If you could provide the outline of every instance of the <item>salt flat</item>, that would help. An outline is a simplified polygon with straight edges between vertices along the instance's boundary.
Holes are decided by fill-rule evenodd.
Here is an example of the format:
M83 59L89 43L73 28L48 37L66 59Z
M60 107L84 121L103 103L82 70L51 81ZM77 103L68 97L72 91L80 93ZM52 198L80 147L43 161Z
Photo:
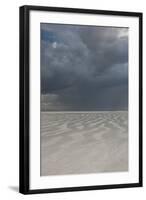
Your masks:
M105 111L103 112L41 112L41 176L53 175L74 174L89 173L112 172L119 172L128 170L128 111Z

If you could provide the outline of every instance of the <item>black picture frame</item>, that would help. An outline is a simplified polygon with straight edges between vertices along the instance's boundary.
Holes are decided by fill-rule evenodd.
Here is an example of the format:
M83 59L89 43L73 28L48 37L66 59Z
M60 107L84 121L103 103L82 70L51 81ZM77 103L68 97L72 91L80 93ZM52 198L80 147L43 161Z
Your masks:
M20 25L19 23L20 31L20 89L20 119L19 126L20 124L19 143L19 160L20 158L19 167L19 189L20 193L25 194L47 193L60 192L80 191L89 190L110 189L121 188L142 187L142 182L143 177L142 172L142 141L143 143L142 136L142 13L136 12L111 11L101 10L78 9L72 8L55 7L35 6L27 6L29 5L20 7ZM86 186L77 187L57 188L51 188L37 189L31 190L29 186L29 179L30 175L29 168L30 157L29 154L30 150L29 145L30 140L29 133L30 124L29 119L30 119L29 112L30 108L29 97L30 88L29 71L29 62L30 58L29 53L29 44L30 40L29 35L29 23L30 17L29 13L33 10L49 12L53 11L60 12L73 13L96 14L117 16L138 17L139 19L139 183L120 184L108 185Z

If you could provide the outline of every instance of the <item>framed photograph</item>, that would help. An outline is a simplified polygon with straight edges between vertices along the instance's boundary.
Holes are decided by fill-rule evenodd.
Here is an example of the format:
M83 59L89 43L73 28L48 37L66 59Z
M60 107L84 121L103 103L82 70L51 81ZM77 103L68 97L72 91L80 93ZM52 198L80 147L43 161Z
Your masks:
M58 192L120 188L133 187L138 187L142 186L142 13L134 12L112 11L82 9L33 6L22 6L20 9L20 192L24 194Z

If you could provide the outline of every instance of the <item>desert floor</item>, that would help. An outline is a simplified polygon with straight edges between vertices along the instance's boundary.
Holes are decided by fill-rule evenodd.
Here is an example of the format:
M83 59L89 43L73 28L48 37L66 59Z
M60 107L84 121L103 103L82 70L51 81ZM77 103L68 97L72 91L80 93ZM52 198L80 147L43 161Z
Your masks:
M50 112L41 112L41 176L55 175L90 173L111 172L128 171L128 111L105 111L103 112L60 112L56 113Z

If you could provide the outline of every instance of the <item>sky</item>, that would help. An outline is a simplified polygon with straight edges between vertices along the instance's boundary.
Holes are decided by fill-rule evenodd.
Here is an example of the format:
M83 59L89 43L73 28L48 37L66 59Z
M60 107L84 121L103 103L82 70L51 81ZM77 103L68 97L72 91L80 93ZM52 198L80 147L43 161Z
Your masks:
M73 25L53 24L41 23L41 111L104 111L128 110L128 28L116 27L87 26L79 25Z

